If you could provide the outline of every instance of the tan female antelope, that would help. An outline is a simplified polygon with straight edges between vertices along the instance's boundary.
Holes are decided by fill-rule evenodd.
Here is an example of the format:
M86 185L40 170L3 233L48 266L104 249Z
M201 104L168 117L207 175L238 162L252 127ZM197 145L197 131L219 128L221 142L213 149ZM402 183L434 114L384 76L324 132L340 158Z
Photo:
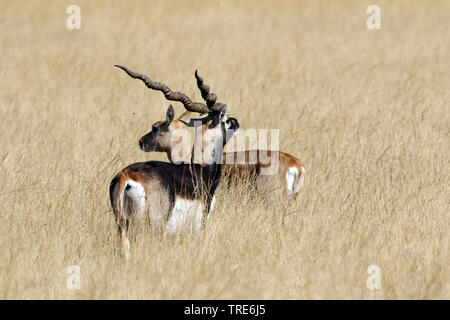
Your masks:
M222 161L224 165L223 178L229 186L236 182L249 182L256 185L258 190L264 190L277 195L285 199L296 199L304 180L306 170L304 164L297 158L289 154L279 151L253 150L223 153ZM185 111L177 120L167 117L166 121L159 121L153 124L152 131L143 137L140 143L146 147L141 150L148 152L154 151L165 152L172 163L202 163L196 159L191 152L190 138L183 134L193 121L187 122L191 115L191 111ZM216 96L209 93L209 87L203 83L203 79L196 73L197 84L203 98L208 104L214 104ZM207 139L198 139L197 130L194 139L195 143L208 143ZM269 167L273 166L276 162L277 170L271 174L264 174L264 172L270 172ZM202 131L203 133L207 125L203 124Z
M129 251L129 242L127 238L127 232L130 218L134 216L141 219L148 219L151 226L157 229L163 229L172 234L178 233L184 229L199 230L206 215L212 210L214 194L221 178L222 167L220 163L223 146L231 139L239 128L239 122L234 118L230 118L226 113L226 105L219 103L210 103L206 105L192 101L189 97L179 92L174 92L164 84L153 81L145 75L133 72L125 67L116 65L133 78L142 80L148 88L155 90L162 91L168 100L181 102L188 111L206 114L201 120L212 139L209 144L206 164L176 164L156 161L151 161L133 164L120 171L112 180L110 186L110 199L127 256ZM163 140L164 134L171 131L173 116L173 107L169 106L165 123L152 130L146 137L156 134ZM145 152L148 147L144 138L139 141L140 146Z

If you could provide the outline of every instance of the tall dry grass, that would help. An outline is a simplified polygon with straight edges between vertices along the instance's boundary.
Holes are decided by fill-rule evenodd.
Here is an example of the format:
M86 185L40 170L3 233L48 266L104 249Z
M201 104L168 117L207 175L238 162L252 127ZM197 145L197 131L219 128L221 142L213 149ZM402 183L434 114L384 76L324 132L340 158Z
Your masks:
M77 1L82 13L82 30L71 31L66 28L66 8L72 1L4 1L0 1L0 142L1 219L0 230L0 298L27 298L163 298L235 299L360 298L450 298L449 275L449 173L450 3L446 1L376 1L381 8L382 28L378 32L366 29L366 9L373 1L147 1ZM163 119L169 102L111 66L120 63L200 99L192 73L197 68L244 128L280 128L281 150L297 155L307 165L307 176L296 207L286 208L257 200L243 187L232 190L218 189L216 211L201 234L170 238L154 236L142 231L133 233L133 256L127 264L118 253L114 221L108 198L108 185L114 174L129 163L166 157L140 152L137 142L155 120ZM371 291L366 287L368 265L380 266L382 289ZM67 290L68 265L81 266L81 290ZM178 115L183 107L176 105Z

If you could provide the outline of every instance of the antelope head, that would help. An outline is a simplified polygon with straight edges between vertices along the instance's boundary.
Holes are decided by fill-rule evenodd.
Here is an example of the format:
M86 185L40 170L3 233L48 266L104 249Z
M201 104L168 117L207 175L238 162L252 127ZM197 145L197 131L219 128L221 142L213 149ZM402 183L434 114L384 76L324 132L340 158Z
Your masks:
M197 85L201 92L202 97L206 103L194 102L187 96L180 92L174 92L169 87L162 83L151 80L148 76L134 72L123 66L114 65L123 70L132 78L142 80L148 88L162 92L167 100L181 102L187 111L200 114L204 117L194 119L192 117L188 123L181 119L174 120L174 111L171 104L168 108L165 121L159 121L153 124L151 131L142 137L139 141L140 149L146 152L157 151L171 153L178 138L174 138L174 132L178 129L200 125L201 130L196 130L195 141L199 141L200 145L198 150L204 152L208 149L207 162L213 160L217 162L221 161L222 157L220 152L225 144L237 133L239 126L237 119L230 117L226 112L226 105L215 101L217 97L214 93L210 93L210 88L203 81L196 71L195 76L197 80ZM197 139L200 132L205 139ZM194 143L194 150L196 150L196 143Z
M155 122L152 126L152 130L139 139L139 148L145 152L157 151L162 152L170 152L172 144L172 138L173 128L172 124L174 116L174 110L172 104L168 108L165 121L159 121Z

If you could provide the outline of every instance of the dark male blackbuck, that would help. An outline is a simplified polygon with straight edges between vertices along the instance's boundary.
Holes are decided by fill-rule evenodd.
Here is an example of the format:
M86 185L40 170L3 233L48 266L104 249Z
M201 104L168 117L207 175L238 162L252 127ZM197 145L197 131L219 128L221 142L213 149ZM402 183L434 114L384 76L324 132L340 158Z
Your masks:
M258 191L262 191L286 200L291 199L295 200L303 183L306 170L302 161L291 155L281 151L259 150L247 150L235 152L224 152L222 158L223 166L223 179L225 184L231 187L235 183L249 183L256 186ZM207 149L210 142L206 131L208 127L206 123L201 125L201 129L194 132L194 150L192 146L191 141L187 128L192 126L195 121L192 117L192 112L188 110L177 119L167 116L165 121L158 121L153 124L152 131L142 138L146 147L141 150L148 152L154 151L165 152L172 163L203 163L202 159L192 154L192 150L201 151ZM215 102L216 97L209 93L209 87L203 83L203 79L196 73L197 85L204 100L211 105ZM197 134L201 132L201 139Z
M171 234L176 234L186 229L198 231L214 206L215 192L220 181L222 172L221 158L224 145L233 137L239 128L239 124L237 120L228 116L224 104L216 102L216 94L210 94L206 104L192 101L189 97L182 93L173 91L167 86L162 83L153 81L145 75L134 72L120 65L116 65L131 77L143 81L148 88L163 92L167 100L181 102L187 111L198 113L207 115L199 120L205 128L205 132L211 137L204 149L207 154L203 157L207 160L202 164L178 164L156 161L141 162L130 165L119 172L112 180L110 186L110 199L126 255L129 255L129 244L127 233L130 218L146 219L152 228L165 231ZM174 114L173 107L169 106L164 124L153 126L152 131L144 136L139 141L140 148L145 151L149 150L149 138L158 136L160 140L164 141L164 136L173 129L173 121Z

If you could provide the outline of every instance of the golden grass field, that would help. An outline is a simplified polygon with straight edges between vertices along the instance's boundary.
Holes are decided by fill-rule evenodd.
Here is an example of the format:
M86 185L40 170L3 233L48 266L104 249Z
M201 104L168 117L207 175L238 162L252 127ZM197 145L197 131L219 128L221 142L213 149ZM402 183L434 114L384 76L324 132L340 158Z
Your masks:
M1 218L0 231L0 298L7 299L378 299L450 299L449 240L449 217L450 1L132 1L75 1L81 8L81 30L66 29L67 7L73 1L1 1L0 6L0 143ZM196 68L243 128L280 128L280 149L301 158L308 171L296 205L285 209L280 203L266 204L244 187L228 190L219 186L216 208L202 233L177 237L155 236L138 229L132 235L132 258L127 262L121 255L107 189L113 176L127 164L153 159L166 160L165 155L141 152L137 139L151 129L151 124L164 118L168 103L161 93L152 91L112 66L120 63L200 100L193 73ZM382 30L366 29L367 7L374 3L381 7ZM82 289L70 290L66 287L68 265L80 265ZM367 289L368 265L379 265L382 277L380 290ZM180 104L175 104L176 116L184 110Z

